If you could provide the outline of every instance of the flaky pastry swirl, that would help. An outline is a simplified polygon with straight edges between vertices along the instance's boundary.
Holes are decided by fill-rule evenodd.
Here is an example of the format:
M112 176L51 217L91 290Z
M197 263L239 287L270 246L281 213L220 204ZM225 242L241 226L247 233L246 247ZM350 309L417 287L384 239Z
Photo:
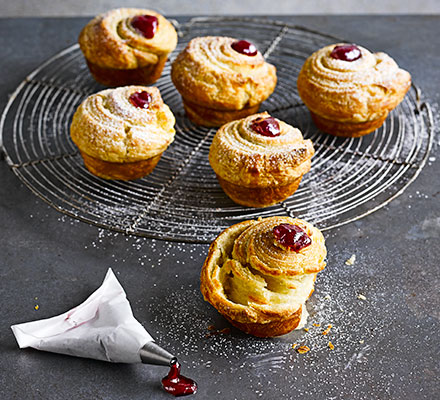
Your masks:
M385 53L372 53L361 46L357 46L361 52L361 57L354 61L347 61L336 59L330 56L333 49L340 44L335 44L325 47L315 52L307 59L300 72L298 79L298 86L299 94L310 111L327 119L343 122L347 121L357 123L379 119L386 115L401 102L410 86L411 78L408 72L399 68L395 61Z
M218 176L232 183L247 187L267 187L273 185L284 185L300 177L310 170L310 160L314 153L313 143L309 140L304 140L300 131L284 122L279 120L280 130L280 135L275 137L264 136L254 131L251 126L256 119L269 117L269 113L265 112L250 116L246 118L228 123L221 127L216 134L210 147L209 160L212 167Z
M156 87L133 86L127 86L114 89L107 89L87 97L78 108L73 117L71 128L71 138L81 151L92 157L111 162L121 163L126 162L134 162L147 159L163 152L173 140L175 132L174 128L175 118L167 105L163 101L159 91ZM137 107L132 104L129 99L132 93L147 91L151 97L151 101L147 109Z
M201 290L204 298L233 323L248 324L258 324L281 323L295 317L295 324L290 330L298 325L304 303L313 291L316 274L325 267L326 249L323 236L320 231L305 221L288 217L272 217L264 219L247 221L234 225L222 232L211 245L201 273ZM284 223L297 225L306 231L312 241L310 246L301 249L298 253L278 246L273 233L273 228ZM257 336L265 336L264 329Z
M211 108L229 110L238 110L259 104L267 98L274 90L276 83L276 67L264 61L263 55L259 52L254 56L247 56L236 51L230 46L236 39L228 37L219 37L209 36L207 37L198 37L191 40L185 49L181 52L173 63L171 75L173 82L177 89L184 98Z
M119 8L97 16L86 25L80 34L79 41L80 47L87 60L101 67L119 69L134 69L157 63L160 57L173 51L177 44L177 34L171 23L161 15L151 10L132 8ZM131 23L134 16L151 15L158 18L158 28L153 38L149 39L144 37Z

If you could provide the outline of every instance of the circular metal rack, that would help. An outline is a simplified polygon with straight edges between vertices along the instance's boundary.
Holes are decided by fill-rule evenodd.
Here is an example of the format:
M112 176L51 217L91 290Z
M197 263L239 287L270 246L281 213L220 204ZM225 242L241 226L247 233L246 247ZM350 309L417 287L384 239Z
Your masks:
M37 195L59 211L86 222L121 232L162 239L206 243L212 241L222 229L240 221L261 216L288 215L306 219L324 230L358 219L380 208L397 196L415 179L425 164L432 142L432 115L428 104L421 102L419 92L414 86L399 107L394 110L380 129L362 138L338 138L320 133L312 123L308 111L297 94L296 78L305 59L316 49L342 40L325 34L275 21L237 18L196 18L183 25L178 25L179 42L156 85L160 88L162 97L176 115L176 137L153 172L145 178L130 182L102 180L92 175L85 169L80 155L70 139L69 128L74 111L85 97L103 88L91 78L78 45L71 46L47 61L25 79L12 95L1 118L2 146L6 160L16 175ZM260 108L299 128L305 136L313 141L316 153L312 165L295 194L280 204L262 209L247 208L236 205L223 193L208 162L209 147L216 130L195 126L185 117L180 97L170 81L170 63L192 38L209 34L245 38L255 43L268 61L277 67L278 84L274 93Z

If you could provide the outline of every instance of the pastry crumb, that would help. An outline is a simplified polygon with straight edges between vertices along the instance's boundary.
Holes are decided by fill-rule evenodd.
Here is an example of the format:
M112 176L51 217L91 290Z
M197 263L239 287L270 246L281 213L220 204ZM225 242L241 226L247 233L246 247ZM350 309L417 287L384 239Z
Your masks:
M360 345L361 344L364 344L365 341L363 340L359 340Z
M303 354L304 354L310 351L310 348L308 346L304 345L300 347L297 350L298 353Z
M297 349L296 348L299 344L298 343L294 343L292 346L293 349Z
M34 306L35 311L36 310L39 310L39 305L38 304Z
M348 265L354 265L356 259L356 255L354 253L350 258L345 261L345 264Z
M303 328L305 332L308 332L309 330L309 328Z
M331 325L333 324L329 324L327 328L322 332L322 335L327 335L329 333L333 326Z
M318 327L320 327L322 325L318 323L313 323L313 326Z
M224 328L220 330L216 330L218 329L213 325L209 325L208 328L209 332L205 335L206 338L210 338L209 337L221 334L228 334L231 332L230 328Z
M366 301L367 299L364 295L360 294L358 294L357 297L359 300Z
M329 346L330 350L334 350L334 345L332 344L333 343L329 341L328 344L328 348Z

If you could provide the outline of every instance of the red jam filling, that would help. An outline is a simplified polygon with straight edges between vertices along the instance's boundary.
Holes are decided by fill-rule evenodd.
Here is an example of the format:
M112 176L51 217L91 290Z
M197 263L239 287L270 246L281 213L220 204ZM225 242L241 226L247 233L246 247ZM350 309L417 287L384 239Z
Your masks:
M249 56L253 56L257 55L258 51L254 44L251 43L245 40L240 40L232 43L231 46L234 50L242 54Z
M147 109L152 100L151 96L148 92L144 91L140 92L137 92L130 95L129 99L132 104L133 105L140 108Z
M282 246L294 251L298 252L302 249L311 245L312 241L305 231L300 227L296 225L288 224L281 224L273 228L273 233L276 239Z
M170 370L167 376L162 379L162 385L165 391L175 396L183 396L192 394L196 393L197 389L197 383L191 379L180 375L180 365L177 361L171 365Z
M348 62L354 61L360 58L362 55L361 51L356 45L352 44L343 44L345 45L341 45L335 46L330 55L332 58L345 61L350 61Z
M158 19L156 16L148 15L143 15L139 16L135 16L132 20L131 23L134 28L141 32L144 37L148 39L152 39L157 31L158 23Z
M265 118L258 118L253 121L251 127L255 132L264 136L275 137L280 135L280 127L279 123L275 118L271 117Z

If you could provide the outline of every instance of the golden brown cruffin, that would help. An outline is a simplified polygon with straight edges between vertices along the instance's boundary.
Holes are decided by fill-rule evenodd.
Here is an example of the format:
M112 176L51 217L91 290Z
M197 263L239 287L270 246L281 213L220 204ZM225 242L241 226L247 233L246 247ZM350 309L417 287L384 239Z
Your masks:
M255 120L269 117L268 112L247 116L246 118L228 123L220 128L213 139L209 154L209 160L222 188L229 197L238 204L253 207L265 207L282 201L293 194L297 189L304 174L309 171L314 150L312 142L304 139L300 131L284 122L279 120L280 136L271 137L262 135L252 130L252 125Z
M174 84L182 97L185 110L190 120L196 124L211 127L216 127L233 120L245 117L258 111L259 105L272 94L275 88L277 80L275 67L264 61L263 55L259 52L253 56L244 55L234 50L231 45L237 40L233 38L208 36L192 39L172 64L171 77Z
M354 61L346 61L334 58L330 56L333 49L341 44L334 44L325 47L315 52L306 60L299 74L297 83L299 94L305 104L309 109L316 126L322 131L333 135L347 137L358 137L370 133L381 126L391 110L395 108L403 99L411 84L411 78L408 72L399 68L393 59L384 53L372 53L361 46L357 46L361 52L361 57Z
M323 235L319 230L305 221L288 217L271 217L263 219L245 221L232 226L221 233L211 245L201 272L201 291L205 300L212 304L231 324L250 334L261 337L269 337L283 335L304 324L307 314L305 302L312 294L317 273L325 268L326 249ZM311 244L297 252L289 250L278 244L272 230L280 224L289 224L296 225L303 229L311 239Z
M173 51L177 44L177 34L172 24L161 15L152 10L132 8L119 8L97 16L84 27L79 36L79 45L85 57L91 73L96 80L104 85L113 87L138 84L145 85L153 83L160 77L169 53ZM155 16L158 20L158 26L153 38L148 39L132 25L133 17L147 15Z
M175 132L174 128L175 118L167 105L163 102L159 90L154 87L132 86L104 90L86 98L75 112L70 129L71 138L79 149L89 171L95 175L107 179L131 180L139 178L148 174L154 169L162 154L173 140ZM138 108L129 100L132 94L147 92L151 97L148 108Z

